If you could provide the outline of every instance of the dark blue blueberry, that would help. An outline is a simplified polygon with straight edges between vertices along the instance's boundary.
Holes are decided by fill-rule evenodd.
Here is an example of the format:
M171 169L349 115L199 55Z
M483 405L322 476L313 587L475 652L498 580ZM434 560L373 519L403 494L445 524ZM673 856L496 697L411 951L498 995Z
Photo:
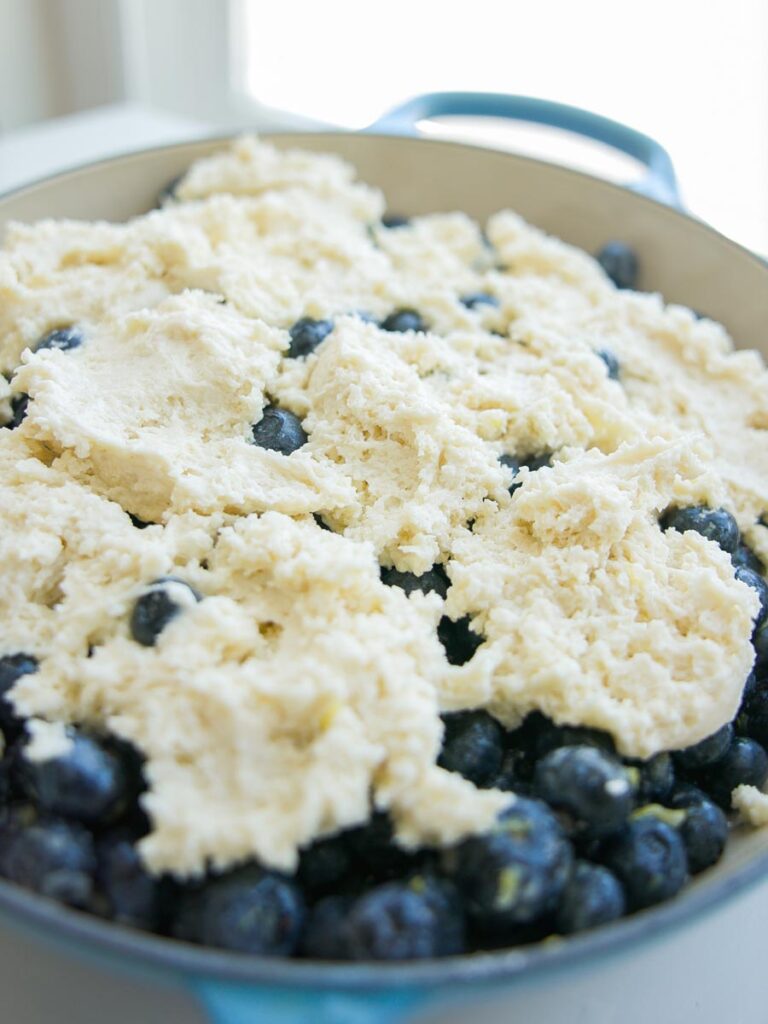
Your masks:
M441 917L425 894L415 891L407 883L391 882L374 888L357 899L350 908L344 928L348 956L355 960L408 960L438 956L441 945Z
M421 332L426 332L427 328L425 323L420 314L416 311L412 309L400 309L390 314L380 324L382 330L393 332L404 332L408 331Z
M483 638L473 631L470 624L470 618L466 616L454 622L448 616L443 616L438 625L438 637L444 648L448 662L454 665L462 665L469 661L483 641Z
M495 788L504 791L511 791L523 796L529 795L532 790L531 782L533 765L529 751L521 747L510 746L504 753L499 771L489 784L489 788ZM514 733L509 742L514 742Z
M449 881L426 871L410 876L407 882L409 888L424 898L438 919L438 932L436 956L456 955L465 951L466 941L466 932L465 917L462 899L455 885Z
M390 229L395 229L407 226L410 224L410 218L404 215L392 214L385 214L382 218L381 222L384 227Z
M143 864L133 841L123 836L109 836L97 845L97 863L96 876L99 888L105 899L107 915L111 919L123 924L155 931L161 925L169 896L168 879L159 879L149 874Z
M122 760L97 739L72 730L69 749L56 757L41 761L24 759L20 767L20 781L26 796L43 811L92 825L105 824L115 819L125 807L130 793L130 778Z
M522 737L521 741L528 745L537 760L555 750L567 746L588 746L597 748L609 754L615 753L615 744L610 734L604 731L584 726L559 725L539 712L533 712L527 716L519 731Z
M738 527L732 515L724 509L712 509L702 506L675 508L667 510L659 522L663 530L671 528L679 532L695 531L717 544L725 551L732 554L738 546L740 537Z
M289 330L290 344L287 354L288 357L295 358L306 356L315 350L333 329L333 322L326 320L319 320L308 317L304 317L298 320Z
M394 832L388 815L382 812L374 813L366 824L350 830L344 834L352 856L353 869L360 875L368 875L378 878L389 878L404 874L415 867L416 861L415 856L403 849L394 842Z
M19 719L8 695L18 679L25 675L37 672L38 668L38 661L34 656L23 653L16 653L0 657L0 725L7 733L19 728Z
M80 346L83 342L83 335L79 328L72 326L55 329L49 332L40 339L34 347L33 351L37 352L46 349L65 351L71 350Z
M19 824L4 831L0 845L0 873L11 881L56 900L77 907L88 907L93 894L96 862L92 838L89 832L77 824L53 820L33 820L28 824Z
M446 770L458 773L480 787L489 786L500 770L504 751L505 732L502 726L484 710L458 712L444 715L443 719L445 728L442 749L437 763Z
M301 942L301 954L312 959L331 960L339 960L348 959L346 935L346 924L354 899L350 894L327 896L316 903L308 913L307 920Z
M483 292L478 292L465 295L460 298L460 302L467 308L471 310L484 306L498 307L500 303L497 297L489 293Z
M745 693L740 710L735 723L736 730L740 734L755 740L763 746L768 748L768 678L755 679L749 689L745 688Z
M761 788L768 777L768 756L764 748L754 740L741 736L737 736L722 757L702 770L697 776L697 784L723 808L727 810L731 807L731 791L739 785L749 785Z
M432 569L420 575L405 571L400 571L394 568L382 569L381 574L382 582L389 586L397 586L407 594L415 592L428 593L435 592L445 599L450 583L441 565L434 565Z
M130 629L133 639L145 646L154 646L158 637L171 620L175 618L186 607L190 607L201 599L201 595L185 581L172 577L164 577L154 582L146 592L137 599L130 619Z
M503 464L514 470L516 475L522 465L526 467L532 472L550 466L552 457L551 453L543 453L536 456L530 456L518 461L515 457L503 456L499 459ZM509 488L509 493L512 494L522 486L522 481L518 479L514 479Z
M746 544L742 542L736 548L731 557L734 568L743 567L751 570L759 575L764 574L764 567L762 562L759 558Z
M639 271L639 263L637 255L631 247L622 241L609 241L596 253L595 258L611 281L620 289L635 289Z
M580 745L562 747L552 751L537 763L534 775L535 792L551 806L567 812L574 820L579 831L587 831L595 835L604 835L617 830L624 824L634 805L635 791L626 768L610 754L593 746Z
M755 651L756 657L756 661L758 668L764 671L768 668L768 619L762 622L753 632L752 641Z
M138 529L142 530L146 528L151 525L157 525L152 523L142 520L136 516L130 513L128 513L130 519L133 526Z
M501 465L511 470L514 477L519 471L521 463L516 456L506 453L505 453L499 456L498 460Z
M667 900L676 894L685 884L688 878L688 868L684 844L676 829L653 815L646 815L629 821L624 829L616 836L608 840L602 851L602 859L623 884L629 910L634 911Z
M755 628L757 628L765 621L768 614L768 585L761 575L750 568L740 566L735 568L735 578L755 590L760 600L760 605L755 622Z
M178 201L177 192L177 188L185 174L179 174L168 182L159 192L156 201L156 207L161 208L174 202Z
M442 852L443 871L454 881L464 898L467 913L475 928L486 934L503 934L519 925L535 921L555 908L569 876L572 859L572 850L551 810L542 802L518 797L514 803L500 818L491 832L466 839L455 847Z
M667 802L674 809L684 809L685 818L679 827L679 831L685 845L690 871L695 874L715 864L722 856L728 837L728 821L723 811L700 790L692 786L680 786Z
M667 752L662 752L646 760L634 760L629 762L630 772L634 768L637 772L637 797L640 804L651 803L664 804L675 786L675 775L673 758Z
M277 451L286 456L301 448L307 441L307 436L298 417L293 413L274 405L268 405L264 408L262 419L252 427L253 442L263 448Z
M2 426L6 429L12 430L17 428L25 418L29 402L29 396L26 394L17 394L11 400L11 418Z
M617 878L607 868L584 861L577 861L559 902L555 919L557 933L570 934L586 930L619 918L625 913L626 905L623 888Z
M206 945L259 955L290 956L296 949L304 922L305 910L300 890L292 881L252 866L247 866L210 880L182 896L173 932L179 937Z
M614 353L607 349L601 349L595 353L604 363L607 369L608 376L610 379L618 381L620 373L620 365L618 360Z
M687 770L697 770L716 761L725 754L732 742L734 733L732 723L727 723L708 737L696 744L683 750L674 753L674 757L679 766Z
M297 876L303 890L314 895L332 891L348 873L351 863L351 858L348 840L342 835L316 840L315 842L301 853Z

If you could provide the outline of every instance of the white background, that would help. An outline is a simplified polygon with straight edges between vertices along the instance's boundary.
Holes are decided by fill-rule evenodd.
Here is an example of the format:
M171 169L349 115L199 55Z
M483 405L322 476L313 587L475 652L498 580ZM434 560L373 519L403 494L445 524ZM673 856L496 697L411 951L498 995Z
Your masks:
M365 126L382 110L413 94L440 89L490 90L539 96L582 106L624 122L656 138L672 153L689 209L748 246L768 253L768 4L763 0L646 0L629 4L608 0L511 0L448 4L434 0L389 0L377 4L330 0L314 3L286 0L269 7L258 0L243 0L241 5L247 30L242 40L247 85L252 94L268 104L353 127ZM547 156L569 160L575 153L560 142L536 140L527 132L526 148L545 146ZM486 137L497 144L510 135L494 125ZM593 168L609 173L613 166L599 156ZM572 162L584 164L581 152Z

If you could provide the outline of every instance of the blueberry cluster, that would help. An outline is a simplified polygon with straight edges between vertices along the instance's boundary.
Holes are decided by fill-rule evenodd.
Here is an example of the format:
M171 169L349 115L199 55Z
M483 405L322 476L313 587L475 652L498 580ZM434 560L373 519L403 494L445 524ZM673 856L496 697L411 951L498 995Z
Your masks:
M768 675L749 677L738 718L695 746L640 762L619 757L609 734L585 727L558 725L536 711L510 732L483 709L446 714L439 765L483 788L498 788L516 796L490 832L469 838L449 848L406 851L394 842L390 818L378 812L367 824L313 843L302 852L296 876L289 878L252 863L192 882L148 875L135 845L149 827L138 802L144 787L141 758L129 744L71 727L69 750L50 761L35 761L25 757L26 730L5 695L21 676L38 671L37 659L22 652L0 658L0 720L7 747L0 765L0 875L65 904L126 924L194 942L253 954L360 960L435 957L537 941L548 935L580 932L673 897L693 875L718 862L726 843L731 789L742 782L761 786L768 777ZM150 584L134 605L129 628L135 642L152 647L167 624L202 598L183 580L167 577ZM383 581L406 591L447 593L449 582L440 566L420 576L385 568Z

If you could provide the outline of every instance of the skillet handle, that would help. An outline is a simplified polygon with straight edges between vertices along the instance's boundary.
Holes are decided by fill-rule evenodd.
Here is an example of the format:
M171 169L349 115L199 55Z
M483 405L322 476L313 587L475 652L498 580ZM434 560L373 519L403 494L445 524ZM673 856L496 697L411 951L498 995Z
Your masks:
M430 999L426 990L417 989L352 992L256 987L206 979L198 979L193 982L193 986L209 1014L212 1024L403 1024L411 1019L411 1014Z
M539 98L499 93L471 92L436 92L419 95L385 113L364 131L403 135L418 135L417 124L420 120L442 116L474 116L504 118L547 125L566 130L606 144L636 159L647 168L647 174L638 182L627 186L656 200L678 208L682 207L674 168L668 152L655 140L621 123L583 109Z

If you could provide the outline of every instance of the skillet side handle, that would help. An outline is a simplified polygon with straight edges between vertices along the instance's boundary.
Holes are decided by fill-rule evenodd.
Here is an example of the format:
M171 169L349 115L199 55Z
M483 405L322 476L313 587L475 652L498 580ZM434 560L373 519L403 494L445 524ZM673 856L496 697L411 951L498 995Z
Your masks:
M471 92L437 92L419 95L385 113L364 131L403 135L418 135L418 121L443 116L473 116L503 118L552 126L604 143L636 159L647 168L647 174L639 181L627 187L673 207L682 208L675 171L669 153L655 140L621 123L583 109L539 98L499 93Z
M405 1024L417 1008L429 1001L428 992L421 990L348 992L258 987L196 978L191 984L205 1007L213 1024Z

